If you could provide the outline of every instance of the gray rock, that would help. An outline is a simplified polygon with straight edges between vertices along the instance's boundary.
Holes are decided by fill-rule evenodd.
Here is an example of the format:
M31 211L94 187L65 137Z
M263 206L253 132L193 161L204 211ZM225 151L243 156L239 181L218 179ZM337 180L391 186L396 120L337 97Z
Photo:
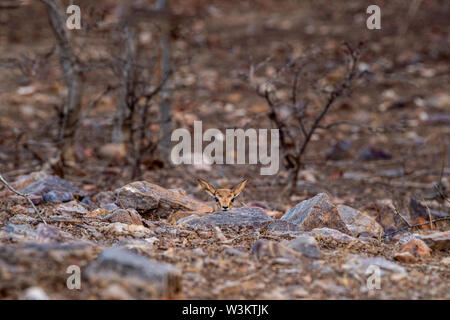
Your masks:
M108 204L114 203L116 199L114 193L111 191L103 191L105 192L100 192L94 196L93 200L101 207L106 209L111 210L109 209L104 207Z
M393 239L397 241L398 241L399 244L404 244L408 242L413 239L420 239L420 235L418 234L414 234L407 232L403 232L405 233L398 233Z
M56 209L56 210L59 214L66 215L86 215L89 211L83 206L75 200L59 205Z
M81 203L82 204L88 207L93 208L95 205L90 198L91 197L86 196L82 198ZM64 202L65 202L64 198L63 201Z
M32 224L36 222L37 220L34 218L27 215L21 214L17 214L10 218L9 218L8 222L14 224Z
M102 300L132 300L133 298L124 288L117 284L112 284L100 292L100 296Z
M79 189L66 180L63 179L56 176L49 175L44 177L41 179L29 185L21 191L24 193L31 195L37 195L42 196L47 193L54 190L60 192L67 192L77 194L81 193Z
M37 232L26 225L12 224L8 224L0 229L0 239L4 239L9 240L15 242L21 242L32 241L36 240Z
M298 224L286 221L280 220L274 220L273 222L269 224L268 229L268 231L275 232L287 233L296 232L300 231L300 227Z
M153 246L153 244L159 241L159 239L155 237L150 237L152 238L148 238L142 239L143 238L135 239L125 238L117 242L114 246L116 248L128 249L133 250L137 252L145 252L149 250L152 250Z
M47 225L43 223L40 223L37 228L37 232L36 241L40 243L51 243L66 242L74 239L73 238L72 235L68 233L63 231L56 227Z
M128 224L142 225L142 219L140 215L136 212L136 210L130 208L126 210L122 209L117 209L103 217L103 220L106 221L113 223L118 222Z
M340 217L336 207L329 199L328 195L324 193L321 193L312 198L301 202L286 212L280 220L294 223L300 226L300 230L305 231L309 231L315 228L327 227L338 230L349 235L350 232L345 224Z
M312 288L318 288L324 291L333 296L340 296L344 295L348 293L348 289L346 287L337 285L333 281L327 280L315 280L311 285Z
M37 172L33 172L29 174L20 176L16 178L15 182L11 182L12 187L17 190L22 190L31 184L36 182L44 178L49 174L44 171L39 171ZM0 193L0 198L11 195L15 194L7 188L4 188ZM1 158L1 154L0 152L0 156Z
M341 232L337 230L328 228L316 228L311 231L311 234L317 238L326 238L334 240L340 243L348 244L349 243L353 241L357 241L357 239Z
M426 235L420 235L419 238L420 239L426 243L431 249L436 250L450 250L450 230L446 230L448 231L440 232L436 232Z
M4 245L0 245L0 287L2 292L11 288L23 288L32 287L43 281L47 284L56 284L65 285L69 275L66 272L68 266L75 264L82 267L85 262L92 259L97 254L98 248L97 246L88 242L60 243L40 243L31 242L24 244ZM89 287L88 283L84 281L82 275L82 286Z
M200 283L206 280L201 276L201 275L197 273L192 273L188 272L183 275L183 279L190 280L194 282L195 283Z
M450 257L444 257L440 262L444 265L446 266L450 266Z
M344 270L366 276L367 269L372 266L377 266L380 270L380 275L383 276L390 273L394 273L407 274L406 269L399 265L388 260L383 257L377 257L367 258L356 255L350 255L347 260L342 266Z
M61 202L60 197L58 191L52 190L52 191L45 193L42 197L44 203L57 203Z
M314 237L310 236L300 236L295 239L291 241L286 246L296 251L301 253L306 256L312 258L319 258L323 255L322 254Z
M131 236L135 238L145 238L149 237L154 236L154 232L147 228L142 225L131 224L127 224L119 222L115 222L99 228L100 232L112 235L117 237L122 236Z
M42 243L32 242L24 244L0 246L0 261L21 261L25 263L34 262L38 265L40 264L45 265L46 263L45 258L51 257L51 259L60 262L69 257L73 257L77 256L78 258L91 256L95 251L97 247L94 243L86 241L76 241L78 242L62 243Z
M259 260L263 258L267 258L272 259L282 258L287 259L291 261L300 261L302 254L280 243L274 241L264 240L257 240L254 244L251 249L251 253L255 258Z
M158 227L154 229L155 234L159 235L163 235L169 232L170 230L170 228Z
M320 272L321 275L328 275L333 273L333 269L332 269L329 267L325 267L321 269Z
M301 286L291 286L287 288L289 295L289 299L296 298L304 298L309 296L310 294Z
M103 205L100 207L109 211L112 211L116 209L120 209L119 208L116 204L112 203L108 203Z
M38 287L29 287L25 292L23 298L25 300L50 300L49 296L46 293L42 288Z
M193 227L201 227L208 228L216 226L221 227L227 227L231 228L238 227L246 227L261 228L273 221L266 213L263 209L255 207L241 207L228 211L216 212L198 219L193 219L187 222L183 225Z
M231 248L227 248L224 250L224 254L231 256L242 257L246 257L248 256L248 252L234 248L230 247Z
M208 212L212 209L205 203L197 201L186 196L179 192L175 192L145 181L136 181L115 190L116 198L123 207L136 209L141 214L152 213L162 218L166 218L171 214L177 211Z
M323 260L317 260L319 261L315 261L311 263L308 267L309 270L313 271L317 271L321 269L325 263Z
M104 250L95 261L91 262L86 270L87 277L92 281L102 287L118 284L125 289L136 298L152 298L156 299L169 298L174 298L181 290L181 275L179 269L169 264L158 262L137 254L129 250L112 248Z
M376 237L377 236L383 233L383 228L371 217L355 209L345 205L338 205L337 207L338 213L340 217L350 231L353 236L357 237L361 234L368 233Z
M202 257L206 256L206 255L202 248L196 248L192 250L192 254L196 256Z
M45 193L42 197L44 203L56 203L67 202L73 200L74 198L71 192L64 191L52 190L52 191Z
M99 240L103 238L103 235L99 232L98 232L96 228L90 225L84 224L80 224L76 226L78 227L78 228L86 230L94 239Z

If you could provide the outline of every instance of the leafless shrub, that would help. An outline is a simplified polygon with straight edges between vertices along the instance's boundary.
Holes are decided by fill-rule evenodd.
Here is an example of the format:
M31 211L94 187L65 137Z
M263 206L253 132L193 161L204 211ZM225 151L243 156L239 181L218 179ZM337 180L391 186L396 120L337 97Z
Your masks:
M68 93L63 104L57 110L59 127L56 141L59 152L57 156L46 160L57 174L64 175L64 167L75 158L73 147L80 121L86 118L103 97L117 91L118 107L113 119L112 142L127 144L127 162L132 168L132 178L140 176L140 165L145 157L152 155L159 145L160 149L168 148L170 142L171 124L171 103L172 93L168 81L172 72L170 37L173 25L177 23L169 9L167 0L157 2L155 8L139 7L132 3L127 3L120 6L108 6L82 12L82 30L71 33L66 28L65 2L61 0L40 0L46 7L50 26L57 44L48 51L34 55L20 56L16 58L0 59L0 68L17 69L26 79L39 78L40 66L47 64L55 52L58 56ZM88 76L91 71L101 71L103 75L111 75L104 89L82 109L83 89L90 81ZM141 48L138 39L139 33L146 28L152 28L151 32L160 39L160 48L150 50ZM159 133L151 133L149 128L152 124L159 125ZM106 28L104 20L106 14L113 14L114 18L109 20ZM93 43L101 49L101 54L93 54ZM10 1L11 4L20 4L20 1Z
M42 72L46 67L50 58L51 58L55 51L55 47L53 47L48 50L44 52L39 52L33 55L29 54L20 54L16 57L12 58L0 59L0 69L14 69L18 70L25 81L23 82L28 83L32 79L36 78L40 79L45 77L48 72Z
M128 146L128 162L132 168L132 179L141 175L140 166L143 158L154 152L160 140L149 136L150 114L156 117L155 112L152 113L151 107L154 99L160 92L164 95L160 98L159 121L152 124L158 123L161 128L161 134L164 139L170 126L170 91L167 85L171 72L169 40L164 33L161 38L162 46L162 75L158 78L158 66L156 61L151 62L151 57L140 49L136 37L136 25L138 21L152 17L155 13L152 9L147 12L140 12L139 19L130 20L130 16L134 14L134 9L126 6L123 10L119 25L122 30L120 41L123 49L121 55L115 57L114 69L120 83L118 92L119 106L114 119L113 142L120 143L126 141ZM164 16L162 20L164 25ZM164 9L164 7L156 10Z
M290 171L287 186L291 191L295 190L299 172L304 166L304 156L317 129L327 129L320 124L338 99L348 93L356 79L360 78L364 71L357 70L360 56L361 43L354 49L350 44L345 43L347 63L345 69L335 63L327 61L319 52L312 52L290 60L280 68L276 72L268 81L258 85L255 79L258 70L269 63L269 59L258 65L252 65L247 79L258 94L265 99L269 107L267 115L275 127L279 129L280 135L280 143L284 167Z
M63 15L64 10L61 1L51 0L41 0L47 7L49 22L56 39L56 45L68 92L67 96L60 114L60 122L58 138L58 148L60 152L60 159L63 164L69 159L73 158L73 146L75 134L78 125L80 112L82 107L83 83L82 78L82 72L79 61L74 52L73 44L71 42L65 24L65 19Z

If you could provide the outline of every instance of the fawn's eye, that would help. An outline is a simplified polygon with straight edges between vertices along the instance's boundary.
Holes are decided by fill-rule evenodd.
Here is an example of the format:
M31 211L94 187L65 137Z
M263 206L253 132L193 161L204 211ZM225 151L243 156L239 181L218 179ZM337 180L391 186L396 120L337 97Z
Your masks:
M219 199L216 197L215 196L215 201L218 202L219 202Z
M233 198L232 197L231 202L234 202L235 199Z

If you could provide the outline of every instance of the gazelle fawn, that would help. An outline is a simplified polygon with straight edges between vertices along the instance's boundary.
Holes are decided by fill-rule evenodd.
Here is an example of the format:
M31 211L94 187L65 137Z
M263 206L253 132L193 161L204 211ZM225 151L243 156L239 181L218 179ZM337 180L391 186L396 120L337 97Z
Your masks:
M209 194L215 198L216 204L216 208L214 209L211 207L209 211L194 212L190 211L178 211L172 214L168 219L168 223L175 224L179 220L185 217L195 214L199 216L204 216L212 213L215 211L227 211L232 209L235 198L242 192L246 185L249 179L243 181L234 187L230 189L217 189L203 179L198 179L200 186Z
M232 209L235 198L242 192L246 185L249 179L243 181L234 187L230 189L217 189L206 181L202 179L198 179L200 186L210 195L215 198L216 204L216 209L220 211L227 211Z

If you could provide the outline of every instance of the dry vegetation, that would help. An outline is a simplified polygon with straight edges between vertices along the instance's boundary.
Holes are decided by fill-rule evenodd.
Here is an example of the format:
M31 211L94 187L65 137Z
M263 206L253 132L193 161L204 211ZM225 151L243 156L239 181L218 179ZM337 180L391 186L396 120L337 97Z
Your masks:
M312 1L276 0L234 1L174 0L162 7L154 1L79 0L83 22L83 30L67 31L58 24L58 13L43 1L8 1L0 10L0 174L19 194L0 189L0 298L23 298L26 288L39 285L52 298L98 298L277 299L314 298L449 299L449 248L450 104L448 3L437 0L411 1L376 1L382 9L382 30L366 29L366 8L372 1ZM312 233L323 256L311 260L283 249L300 233L278 232L259 226L208 228L168 224L167 217L171 212L144 212L136 207L128 218L101 218L112 214L108 193L134 181L144 180L167 189L180 189L173 195L208 201L208 196L197 184L197 176L226 189L247 177L251 180L235 206L261 207L276 221L298 203L325 191L334 205L348 205L375 219L383 231L371 236L355 234L351 240ZM192 128L194 121L203 120L203 128L279 128L281 133L280 170L275 176L260 176L258 165L172 165L169 159L170 143L167 139L174 128ZM65 289L65 268L75 262L85 269L105 248L117 246L177 267L181 278L168 293L137 291L98 286L94 276L81 291ZM59 176L74 186L63 188L82 209L60 209L61 204L39 202L36 206L44 217L47 228L20 192L46 175ZM391 270L382 278L382 290L366 290L366 275L352 268L352 261L379 257L405 268L405 273ZM430 254L414 253L412 262L394 260L411 233L420 236L445 231L447 241L443 248L425 241L432 249ZM82 240L88 243L87 247L64 249L29 249L29 242L58 244ZM253 246L258 239L282 245L277 249ZM124 221L128 227L114 225ZM175 210L170 200L167 208Z

